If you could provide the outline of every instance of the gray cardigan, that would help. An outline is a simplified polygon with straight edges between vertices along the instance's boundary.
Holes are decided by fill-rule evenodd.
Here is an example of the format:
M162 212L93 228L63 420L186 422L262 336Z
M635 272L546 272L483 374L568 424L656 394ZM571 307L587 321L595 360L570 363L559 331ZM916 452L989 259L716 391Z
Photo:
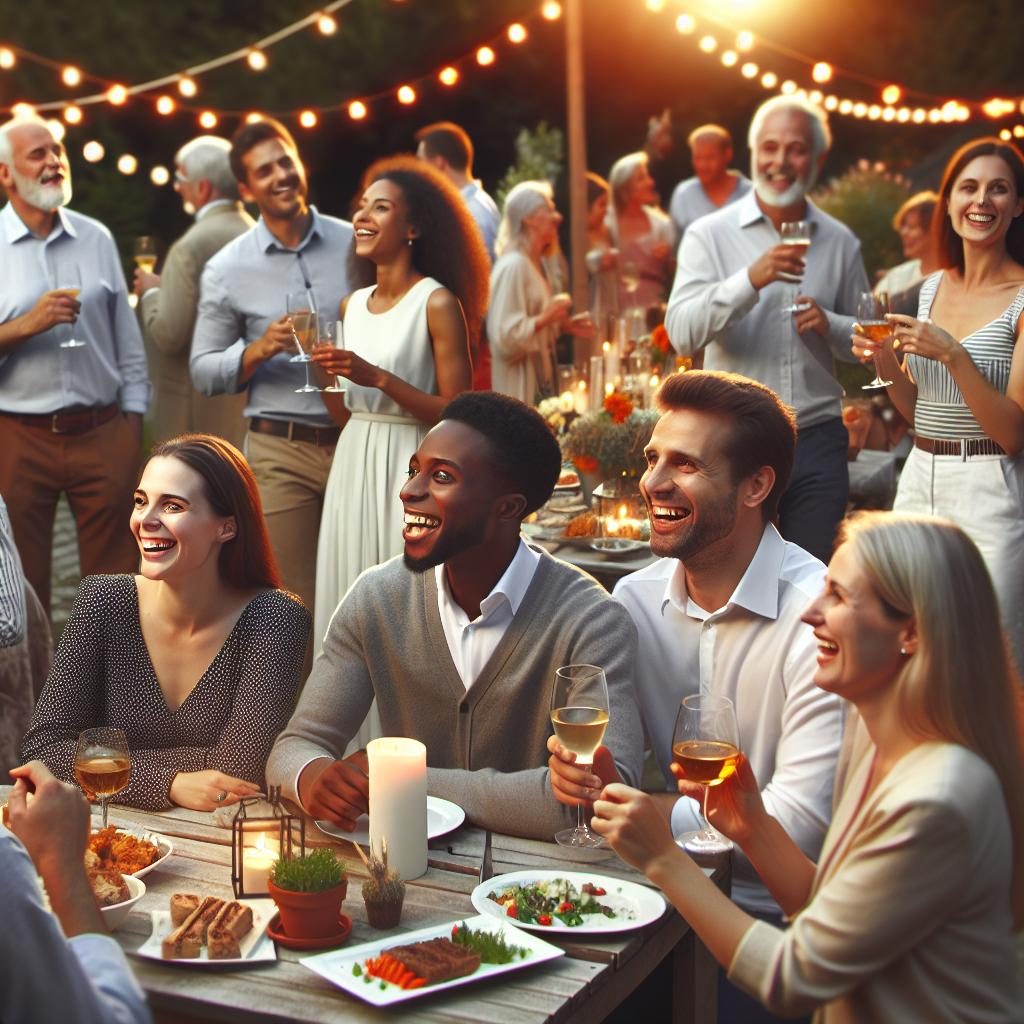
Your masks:
M628 614L587 574L542 552L536 573L513 620L493 654L468 692L452 661L439 613L434 572L412 573L398 557L364 572L345 596L331 622L324 644L290 723L277 740L267 766L268 783L281 785L283 793L295 800L298 773L311 759L327 755L339 759L376 697L384 734L417 738L427 746L429 793L460 804L474 823L504 833L548 839L576 814L556 801L549 788L546 741L550 733L550 693L556 667L572 663L594 663L606 669L611 715L605 739L625 783L639 784L643 739L632 679L638 637Z

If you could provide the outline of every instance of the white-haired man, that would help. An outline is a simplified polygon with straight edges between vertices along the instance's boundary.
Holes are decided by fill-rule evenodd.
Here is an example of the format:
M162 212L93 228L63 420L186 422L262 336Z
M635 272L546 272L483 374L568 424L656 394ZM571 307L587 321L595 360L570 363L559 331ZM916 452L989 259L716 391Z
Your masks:
M138 550L126 523L140 457L142 422L150 394L142 337L130 306L123 271L111 234L100 222L63 208L71 198L71 174L64 147L41 118L23 118L0 126L0 183L10 200L0 213L0 443L0 491L5 497L26 576L45 607L49 607L53 523L59 495L66 494L76 521L82 575L132 571L138 566ZM68 270L78 274L81 286L76 296L63 278ZM61 347L72 333L79 347Z
M847 434L841 420L841 388L834 376L834 359L854 361L849 342L858 293L869 288L858 241L850 230L806 199L827 157L831 138L826 114L813 105L785 95L769 100L756 111L749 130L754 192L693 224L683 237L665 324L676 351L688 356L704 351L704 368L737 372L766 384L796 410L799 433L792 479L779 509L782 536L828 562L836 528L845 513L848 489ZM811 233L810 249L781 242L780 226L792 221L809 221Z
M255 225L243 208L229 158L230 142L215 136L200 136L189 141L175 154L175 187L187 213L194 215L196 223L169 248L160 276L137 268L133 287L140 300L141 319L154 386L152 414L155 442L191 431L216 434L241 447L245 437L244 395L203 396L193 387L189 370L190 347L197 314L201 273L209 259L232 240Z

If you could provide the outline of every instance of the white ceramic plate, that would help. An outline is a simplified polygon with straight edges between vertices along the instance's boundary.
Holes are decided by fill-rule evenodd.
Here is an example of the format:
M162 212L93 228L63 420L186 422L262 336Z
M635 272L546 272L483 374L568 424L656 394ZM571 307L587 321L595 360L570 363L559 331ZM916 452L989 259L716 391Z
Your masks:
M563 936L568 933L584 935L607 934L637 929L659 920L666 908L665 901L659 892L636 883L589 873L534 869L499 875L476 887L471 894L472 905L483 915L506 922L520 929ZM606 890L606 895L598 897L599 902L612 908L617 916L613 918L597 915L588 915L583 925L569 927L555 917L551 926L523 923L508 917L505 906L489 898L489 894L515 886L556 879L565 878L579 890L586 881Z
M608 557L628 557L642 551L650 551L650 545L648 541L644 541L626 538L605 537L591 539L589 545L592 550Z
M167 837L141 829L134 829L118 827L116 831L122 834L131 835L139 839L148 841L156 846L158 850L158 858L149 865L131 874L136 878L141 878L148 874L165 861L173 851L173 846ZM94 828L94 832L100 830Z
M252 908L254 921L254 926L240 942L241 958L209 960L206 946L202 947L199 958L181 959L163 959L162 954L162 940L174 929L169 910L151 911L152 931L145 943L135 951L136 955L166 963L182 964L199 967L215 967L223 965L236 965L264 961L274 961L277 957L274 943L266 934L266 928L277 912L277 906L269 899L244 899L239 902Z
M342 950L303 958L299 961L306 967L348 993L376 1006L387 1006L484 980L552 960L565 954L563 950L540 939L511 927L502 921L480 916L465 919L464 923L473 929L504 933L507 943L529 950L528 957L505 964L483 964L471 975L406 991L387 982L382 990L380 980L365 981L363 975L353 975L353 965L358 964L362 967L365 961L390 948L433 938L450 936L454 922L389 937Z
M465 819L465 812L460 806L450 801L427 795L427 824L428 840L445 834L459 827ZM346 832L332 823L325 820L317 820L316 825L322 832L333 837L351 841L363 846L369 846L369 816L363 815L356 819L354 832Z

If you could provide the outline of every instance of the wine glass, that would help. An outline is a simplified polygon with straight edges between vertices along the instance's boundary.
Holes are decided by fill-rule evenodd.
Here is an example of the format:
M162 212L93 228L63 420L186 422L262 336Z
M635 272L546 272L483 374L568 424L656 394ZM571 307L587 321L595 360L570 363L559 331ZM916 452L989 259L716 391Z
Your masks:
M576 765L592 766L594 753L602 741L609 719L608 689L604 670L596 666L584 664L562 666L556 670L551 696L551 719L554 730L561 744L576 754ZM604 839L590 831L584 819L583 803L577 806L577 827L560 831L553 836L558 844L580 848L594 848L606 845Z
M107 828L107 799L127 788L131 774L131 763L127 740L123 731L114 727L99 727L84 730L79 734L74 761L74 777L88 799L101 802L102 828Z
M312 383L309 375L310 351L316 339L317 331L317 313L313 297L308 289L304 289L286 294L286 310L298 354L292 356L290 361L305 364L305 384L295 389L296 393L317 392L322 390Z
M632 308L635 302L635 297L638 291L640 282L640 270L638 262L631 260L626 260L621 263L621 276L622 284L628 296L628 308Z
M343 320L319 320L320 325L319 344L333 346L339 349L345 349ZM345 394L346 388L341 385L338 377L332 375L330 384L321 390L327 392Z
M882 343L893 334L892 325L884 316L891 311L888 294L884 292L874 293L868 291L859 293L856 312L858 324L863 334L873 342ZM892 385L892 381L882 379L878 363L878 350L876 349L873 358L875 376L873 380L861 387L865 390L884 388Z
M137 236L133 244L133 258L137 267L147 273L153 273L157 262L157 241L155 236Z
M82 288L82 280L80 268L77 263L62 263L56 265L54 274L55 280L55 290L72 298L77 299L80 295ZM75 337L75 321L67 325L68 331L67 339L58 343L60 348L71 349L85 346L86 342Z
M740 753L737 721L733 703L729 698L707 695L692 695L683 699L676 719L672 748L674 761L685 769L687 779L704 785L703 813L704 825L700 830L679 835L676 842L692 853L716 853L731 850L734 844L711 826L707 818L707 798L710 787L721 783L734 774Z
M811 226L809 221L799 221L783 222L780 227L780 239L784 245L804 247L804 257L806 261L806 251L811 243ZM781 276L797 285L793 290L793 299L789 306L784 307L783 311L789 314L806 311L811 308L811 304L807 302L796 302L799 286L802 282L802 276L796 276L785 274Z

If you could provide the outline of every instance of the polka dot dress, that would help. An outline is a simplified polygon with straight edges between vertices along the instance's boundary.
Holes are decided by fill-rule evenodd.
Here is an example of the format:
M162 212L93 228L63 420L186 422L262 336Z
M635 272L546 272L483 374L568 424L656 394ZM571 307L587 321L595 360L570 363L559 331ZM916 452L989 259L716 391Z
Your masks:
M174 711L167 706L142 635L135 578L130 575L85 577L55 654L53 666L20 749L23 761L40 758L57 777L71 782L77 735L84 728L102 725L117 726L125 732L131 753L132 775L128 788L111 800L140 808L159 809L171 806L168 790L176 773L215 769L262 785L266 760L276 736L284 728L294 707L310 624L310 614L296 598L281 591L265 591L246 605L222 647L184 702Z

